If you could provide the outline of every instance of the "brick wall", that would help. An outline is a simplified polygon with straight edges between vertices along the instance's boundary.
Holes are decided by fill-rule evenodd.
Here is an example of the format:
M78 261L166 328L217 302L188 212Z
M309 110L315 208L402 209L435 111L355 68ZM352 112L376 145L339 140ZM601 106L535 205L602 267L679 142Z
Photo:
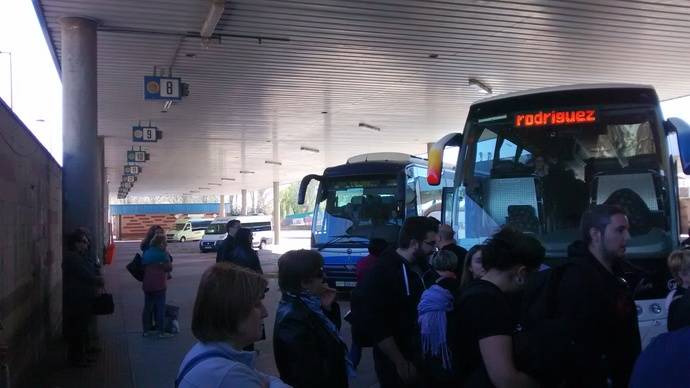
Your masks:
M62 177L61 168L48 153L0 100L0 212L2 219L0 226L0 306L0 320L4 329L0 331L0 356L6 350L12 384L44 355L48 342L60 333L62 309L61 239L62 227Z
M157 224L163 227L166 231L172 229L177 219L175 215L171 214L144 214L142 215L125 215L113 217L113 232L118 240L134 240L143 239L150 226ZM213 218L213 214L207 214L200 218ZM186 214L179 218L186 218Z

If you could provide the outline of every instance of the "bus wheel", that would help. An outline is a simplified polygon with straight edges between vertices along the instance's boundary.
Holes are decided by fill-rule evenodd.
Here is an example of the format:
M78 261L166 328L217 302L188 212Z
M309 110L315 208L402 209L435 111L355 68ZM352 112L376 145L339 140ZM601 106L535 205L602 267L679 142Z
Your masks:
M265 248L266 242L265 240L261 240L259 247L260 250L263 250Z
M187 240L186 239L184 236L180 238L179 242L183 243Z

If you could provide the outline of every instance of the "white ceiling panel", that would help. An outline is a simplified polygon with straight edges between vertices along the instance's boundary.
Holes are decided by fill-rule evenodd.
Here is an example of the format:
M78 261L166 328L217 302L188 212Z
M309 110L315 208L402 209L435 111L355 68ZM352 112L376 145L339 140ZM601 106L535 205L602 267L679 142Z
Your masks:
M132 147L130 128L141 120L155 124L165 133L161 142L145 146L152 154L130 195L183 193L220 182L210 192L223 193L269 187L272 181L291 182L359 153L381 151L424 153L427 143L463 127L468 105L482 96L466 85L469 77L481 78L498 94L531 88L577 83L628 82L655 85L662 100L690 94L690 4L686 1L434 1L384 0L373 1L259 0L226 1L226 10L215 32L220 36L205 48L197 36L211 3L206 0L40 0L57 55L60 51L60 16L85 16L100 20L98 39L99 134L106 136L106 162L111 179L110 192L116 191L126 151ZM161 113L162 103L143 101L143 76L152 74L154 66L168 67L190 85L191 95L173 106L168 113ZM381 128L380 133L357 126L361 121ZM302 145L319 149L319 153L299 151ZM281 166L266 165L265 160L281 161ZM220 181L221 177L236 178L236 182ZM240 170L253 170L255 174L241 174Z

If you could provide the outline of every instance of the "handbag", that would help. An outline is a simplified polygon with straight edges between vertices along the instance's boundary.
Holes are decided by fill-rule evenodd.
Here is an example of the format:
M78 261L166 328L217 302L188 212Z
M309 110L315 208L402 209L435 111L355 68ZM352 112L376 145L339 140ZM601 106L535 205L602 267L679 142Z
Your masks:
M131 261L127 264L126 268L135 279L139 281L143 281L144 275L144 266L142 262L142 257L138 252Z
M112 294L108 293L102 293L94 299L92 307L92 313L95 315L111 315L114 311L114 303Z

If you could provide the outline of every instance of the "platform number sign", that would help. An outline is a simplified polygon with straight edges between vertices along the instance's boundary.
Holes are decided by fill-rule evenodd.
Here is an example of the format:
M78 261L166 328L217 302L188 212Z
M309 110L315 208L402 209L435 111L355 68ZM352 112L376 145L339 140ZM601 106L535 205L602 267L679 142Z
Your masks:
M141 173L141 167L137 165L125 165L124 168L124 174L127 175L137 175Z
M169 78L154 76L144 76L144 96L145 100L180 100L182 96L181 89L181 79L179 78L167 77Z
M148 127L134 126L132 129L132 138L134 142L156 142L162 138L162 131L159 131L157 127Z
M143 151L127 151L127 161L130 162L145 162L150 159L149 158L149 154L147 152Z

